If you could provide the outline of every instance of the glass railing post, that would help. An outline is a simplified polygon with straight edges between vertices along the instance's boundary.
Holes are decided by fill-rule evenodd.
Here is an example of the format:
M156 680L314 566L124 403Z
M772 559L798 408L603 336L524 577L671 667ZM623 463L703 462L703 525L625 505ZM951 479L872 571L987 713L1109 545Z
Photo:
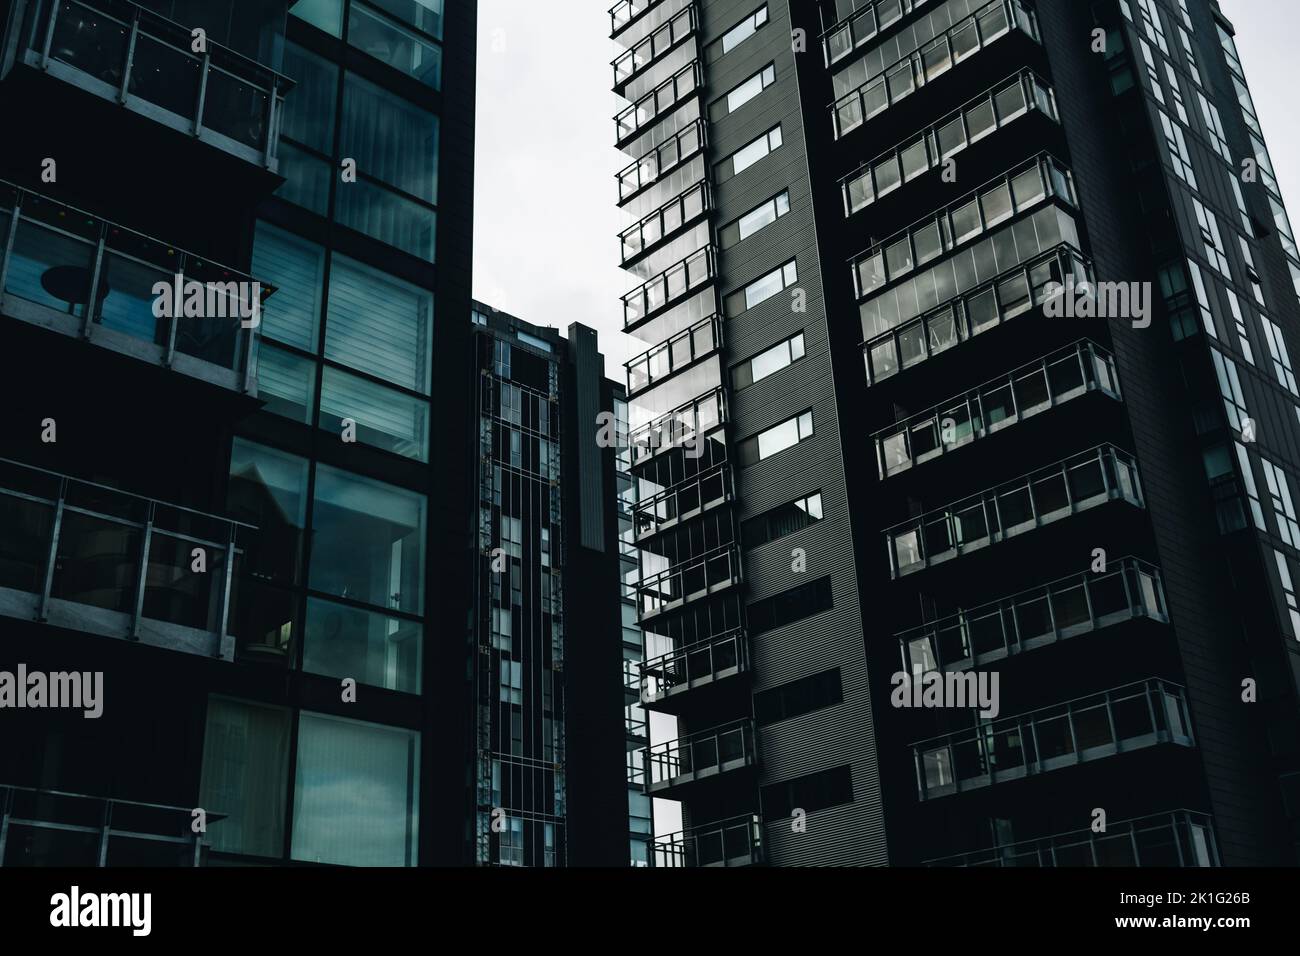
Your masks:
M211 60L210 53L205 50L200 69L200 81L193 124L193 135L197 137L201 134L206 98L206 93L211 67Z
M136 46L139 33L139 25L141 9L137 6L134 11L122 74L122 81L118 93L119 104L125 104L127 100Z
M22 192L16 194L14 206L11 212L9 221L5 229L5 240L3 248L0 252L0 296L4 292L12 250L16 239L16 234L20 215Z
M97 319L98 292L102 275L102 267L107 227L107 223L101 223L97 240L88 299L82 325L82 339L90 338L91 326Z
M140 623L142 617L146 586L155 514L155 502L149 502L144 533L142 537L140 566L136 579L136 588L133 613L129 636L133 640L138 640Z
M111 828L112 810L112 800L105 800L103 807L103 818L100 833L97 867L102 868L107 868L107 859Z
M58 549L67 490L67 478L60 478L59 494L52 526L50 543L47 557L44 580L36 620L42 622L47 620L48 609L57 561Z
M58 0L52 0L42 48L41 65L42 70L47 70L49 64L53 38L55 32L60 5Z
M221 597L219 607L219 628L217 634L217 644L214 650L214 656L220 658L222 653L222 644L228 632L233 581L233 569L236 553L236 527L232 522L229 526L225 565L221 588Z
M269 170L274 166L276 151L275 147L278 134L275 126L279 120L278 102L278 80L272 79L269 85L269 98L267 120L265 149L263 155L263 166Z
M162 363L164 367L170 368L175 357L177 335L182 309L178 307L180 303L174 303L171 317L167 319L167 339ZM183 289L185 284L185 273L187 265L187 255L182 255L179 262L175 279L179 288Z
M12 790L4 788L0 795L0 867L4 863L11 810Z

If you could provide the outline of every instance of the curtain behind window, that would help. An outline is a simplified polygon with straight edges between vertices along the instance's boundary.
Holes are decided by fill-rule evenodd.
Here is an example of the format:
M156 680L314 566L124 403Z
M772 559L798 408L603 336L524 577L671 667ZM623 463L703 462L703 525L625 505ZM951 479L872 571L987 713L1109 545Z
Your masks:
M433 294L335 253L332 262L325 352L326 358L427 395L430 391L430 376Z
M202 807L210 814L227 814L226 819L209 823L206 839L216 851L278 857L282 855L288 772L289 715L287 711L214 696L209 699L200 791Z

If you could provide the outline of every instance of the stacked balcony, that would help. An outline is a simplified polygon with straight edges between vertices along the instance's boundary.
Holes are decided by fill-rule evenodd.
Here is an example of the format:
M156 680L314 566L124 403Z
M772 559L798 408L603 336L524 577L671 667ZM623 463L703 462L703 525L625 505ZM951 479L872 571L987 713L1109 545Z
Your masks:
M746 814L729 819L694 827L684 831L657 837L652 844L655 867L723 867L746 866L761 863L763 859L762 824L758 814Z
M645 751L646 779L646 793L677 800L690 790L698 791L718 785L719 778L735 775L752 776L757 763L757 750L753 720L745 719L730 724L683 736L677 739L653 745Z

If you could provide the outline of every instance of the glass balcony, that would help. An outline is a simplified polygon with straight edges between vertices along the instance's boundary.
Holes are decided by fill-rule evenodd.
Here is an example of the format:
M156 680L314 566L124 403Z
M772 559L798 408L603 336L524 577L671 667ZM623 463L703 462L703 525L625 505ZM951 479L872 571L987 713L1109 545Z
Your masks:
M13 786L0 786L0 867L196 867L205 865L208 847L201 834L192 833L193 813L191 807L178 807ZM205 822L210 826L226 819L226 814L208 813Z
M624 297L624 331L629 333L643 324L648 319L691 294L714 279L716 257L712 245L700 249Z
M826 64L830 66L838 63L855 50L870 42L880 31L896 24L905 16L935 0L874 0L874 2L863 3L851 16L842 20L823 33L822 40Z
M703 216L710 208L708 184L701 180L625 231L620 236L622 264L626 267L629 262L640 257L665 239L672 236Z
M732 500L731 474L724 462L675 486L637 503L634 510L635 535L637 540L643 540L671 527L681 520L706 510L711 506Z
M1105 833L1096 833L1087 828L1038 839L1016 842L927 861L924 865L938 867L1214 867L1221 866L1213 833L1212 819L1207 815L1185 809L1136 819L1108 823Z
M1184 690L1177 685L1158 679L1152 679L1017 716L1006 718L913 745L919 796L924 801L1120 754L1164 744L1194 747Z
M677 107L701 86L699 61L693 61L650 92L616 115L616 146L621 148L652 123Z
M725 422L725 396L722 388L717 388L632 431L627 438L633 452L633 464L637 466L660 452L682 447L685 454L703 453L702 443L707 435Z
M646 750L646 764L647 770L646 793L660 795L665 791L718 776L725 773L754 765L757 759L753 721L745 720L739 722L655 745Z
M1049 288L1074 282L1076 287L1095 281L1095 273L1091 262L1071 242L1062 242L1047 251L1005 271L959 295L950 298L937 306L868 338L862 345L869 384L877 384L938 355L957 345L1041 306L1047 301ZM881 320L878 314L869 320L864 316L864 327L878 328Z
M729 819L703 825L684 831L656 837L652 845L655 867L713 867L754 865L763 862L762 823L758 814L746 814Z
M1030 70L1023 70L992 88L905 142L864 163L840 181L846 217L851 216L909 182L942 165L953 156L1023 116L1038 112L1055 122L1059 121L1054 94L1050 86Z
M716 592L739 582L741 578L741 566L737 549L730 544L701 556L678 564L661 572L643 578L637 585L638 610L643 620L663 611Z
M696 29L695 8L688 5L613 61L615 92L621 93L631 80L688 37Z
M275 291L242 273L0 180L0 235L4 244L0 253L0 313L238 392L256 396L255 368L251 358L257 328L244 328L244 323L260 322L261 302ZM157 283L174 289L178 275L183 286L196 281L205 291L201 316L171 318L155 316ZM242 317L255 312L256 320Z
M0 615L226 660L234 659L235 639L230 632L230 612L242 562L256 530L249 525L130 494L0 458Z
M1037 42L1039 37L1034 14L1019 0L993 0L907 56L888 66L834 103L831 107L835 138L842 137L891 107L915 91L932 82L969 57L1014 31L1020 31Z
M1105 445L898 525L886 531L892 578L896 579L1114 501L1124 501L1137 507L1144 507L1136 465L1132 456L1110 445Z
M670 138L649 151L618 173L620 203L625 203L658 181L668 173L702 152L706 139L706 129L703 120L697 120L676 133Z
M712 315L626 363L629 398L634 396L663 381L697 361L712 354L721 347L722 322L717 315Z
M191 30L127 0L29 0L20 23L19 55L23 63L274 173L278 168L277 149L285 95L293 88L293 81L209 39L206 53L193 54Z
M1106 572L1077 574L898 633L903 669L917 678L930 671L965 671L1056 642L1132 620L1169 621L1160 574L1156 568L1132 557L1111 562Z
M873 435L880 476L886 479L1094 391L1121 400L1113 355L1086 339L1032 363Z
M611 36L615 35L630 23L656 4L660 0L621 0L609 10L611 25Z
M737 628L723 635L693 644L647 661L641 666L641 685L646 706L684 692L749 670L748 643L743 629Z

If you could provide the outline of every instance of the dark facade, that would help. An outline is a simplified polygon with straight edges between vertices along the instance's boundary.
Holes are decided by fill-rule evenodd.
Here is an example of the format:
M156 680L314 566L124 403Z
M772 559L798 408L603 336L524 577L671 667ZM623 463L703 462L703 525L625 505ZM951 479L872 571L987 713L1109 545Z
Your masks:
M470 317L476 4L435 0L299 0L295 3L33 2L5 3L0 122L6 131L0 194L4 435L0 671L103 672L103 714L7 709L0 767L0 857L6 865L293 863L360 865L601 862L606 841L626 859L626 817L563 822L564 811L505 796L496 806L528 816L521 843L480 833L480 770L490 771L476 689L492 653L479 547L481 432L491 353ZM587 801L625 801L619 702L613 456L568 422L555 448L575 493L550 497L567 535L548 573L603 565L610 597L566 613L564 702L592 731L560 755L528 750L523 757L566 781L570 817ZM583 407L613 407L594 342L580 329L545 397L556 423ZM177 277L228 293L174 319L158 313L156 284ZM541 740L542 689L531 676L518 690ZM262 295L257 327L244 328L235 309L252 303L254 282ZM538 583L543 555L529 539L522 574ZM539 822L544 811L562 823L549 844ZM205 833L191 827L196 807L206 812Z
M1296 863L1298 723L1297 532L1289 483L1299 475L1300 402L1287 345L1300 333L1300 261L1226 20L1208 0L989 0L628 1L611 10L616 89L630 104L616 119L616 141L631 163L619 177L624 265L644 284L625 299L625 328L649 347L628 366L647 707L678 718L679 737L647 748L647 793L683 800L685 831L655 839L658 865L747 864L1238 865ZM998 677L998 713L983 719L971 707L897 707L894 690L904 674L918 685L932 674Z

